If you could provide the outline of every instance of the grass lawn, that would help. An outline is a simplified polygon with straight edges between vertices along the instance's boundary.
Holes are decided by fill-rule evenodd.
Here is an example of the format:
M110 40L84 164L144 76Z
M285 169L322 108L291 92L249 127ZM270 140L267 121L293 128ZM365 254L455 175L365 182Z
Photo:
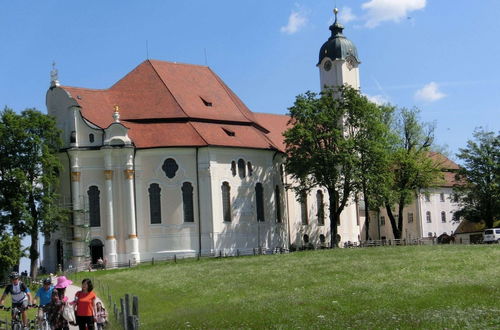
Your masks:
M272 328L403 329L415 328L424 329L500 329L500 247L496 245L451 245L447 246L418 246L363 248L312 251L278 255L216 259L186 260L141 266L129 269L74 274L72 279L78 281L87 276L109 289L114 299L127 293L139 296L140 323L142 329L199 328ZM107 289L96 287L97 294L106 302Z

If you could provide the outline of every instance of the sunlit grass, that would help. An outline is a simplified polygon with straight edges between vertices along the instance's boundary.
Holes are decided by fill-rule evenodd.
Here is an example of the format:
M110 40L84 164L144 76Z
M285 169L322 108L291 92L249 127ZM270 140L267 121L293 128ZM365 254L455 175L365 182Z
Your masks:
M453 245L443 246L388 247L311 251L280 255L215 259L189 260L142 266L130 269L79 273L74 281L90 275L97 284L97 292L106 303L108 288L114 300L127 293L139 296L140 322L143 329L182 328L313 328L392 329L424 328L429 329L457 328L480 329L500 327L500 248L496 246L475 246Z

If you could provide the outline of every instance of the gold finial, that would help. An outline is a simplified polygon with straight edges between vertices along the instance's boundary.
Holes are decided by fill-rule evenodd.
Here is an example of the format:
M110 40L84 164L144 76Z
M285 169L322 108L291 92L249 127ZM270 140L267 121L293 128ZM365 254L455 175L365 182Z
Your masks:
M114 112L118 113L119 111L119 106L118 105L114 105Z
M338 8L334 8L334 14L337 15L339 11Z

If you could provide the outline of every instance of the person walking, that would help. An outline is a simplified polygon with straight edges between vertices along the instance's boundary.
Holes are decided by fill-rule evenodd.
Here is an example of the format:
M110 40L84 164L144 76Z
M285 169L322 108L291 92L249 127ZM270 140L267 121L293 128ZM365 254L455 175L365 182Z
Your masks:
M57 315L53 315L52 320L57 321L57 329L65 329L63 330L69 329L69 321L62 317L64 309L69 303L69 298L65 295L66 291L66 288L72 284L73 282L64 276L58 276L54 291L57 293L57 299L53 298L53 301L56 306L53 308L54 314L57 310L61 317L57 317Z
M96 316L95 318L97 326L97 330L102 330L106 324L107 322L107 313L105 308L103 307L101 302L97 302L96 305Z
M81 291L78 291L75 295L75 299L74 303L76 311L76 322L79 327L79 330L93 330L95 329L94 325L96 313L96 296L93 290L93 285L90 279L83 279L81 287Z

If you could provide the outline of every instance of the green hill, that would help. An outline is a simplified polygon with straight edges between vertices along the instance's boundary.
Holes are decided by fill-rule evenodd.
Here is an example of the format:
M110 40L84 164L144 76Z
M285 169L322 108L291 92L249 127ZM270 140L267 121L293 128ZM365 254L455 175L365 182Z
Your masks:
M80 273L73 276L73 280L78 281L89 275L96 283L96 292L106 301L108 286L113 299L128 293L139 296L140 321L142 329L197 328L300 328L407 329L411 328L428 329L456 328L479 329L497 328L500 324L500 247L496 245L486 246L452 245L448 246L420 246L343 249L300 252L290 254L216 259L187 260L140 266L128 269Z

